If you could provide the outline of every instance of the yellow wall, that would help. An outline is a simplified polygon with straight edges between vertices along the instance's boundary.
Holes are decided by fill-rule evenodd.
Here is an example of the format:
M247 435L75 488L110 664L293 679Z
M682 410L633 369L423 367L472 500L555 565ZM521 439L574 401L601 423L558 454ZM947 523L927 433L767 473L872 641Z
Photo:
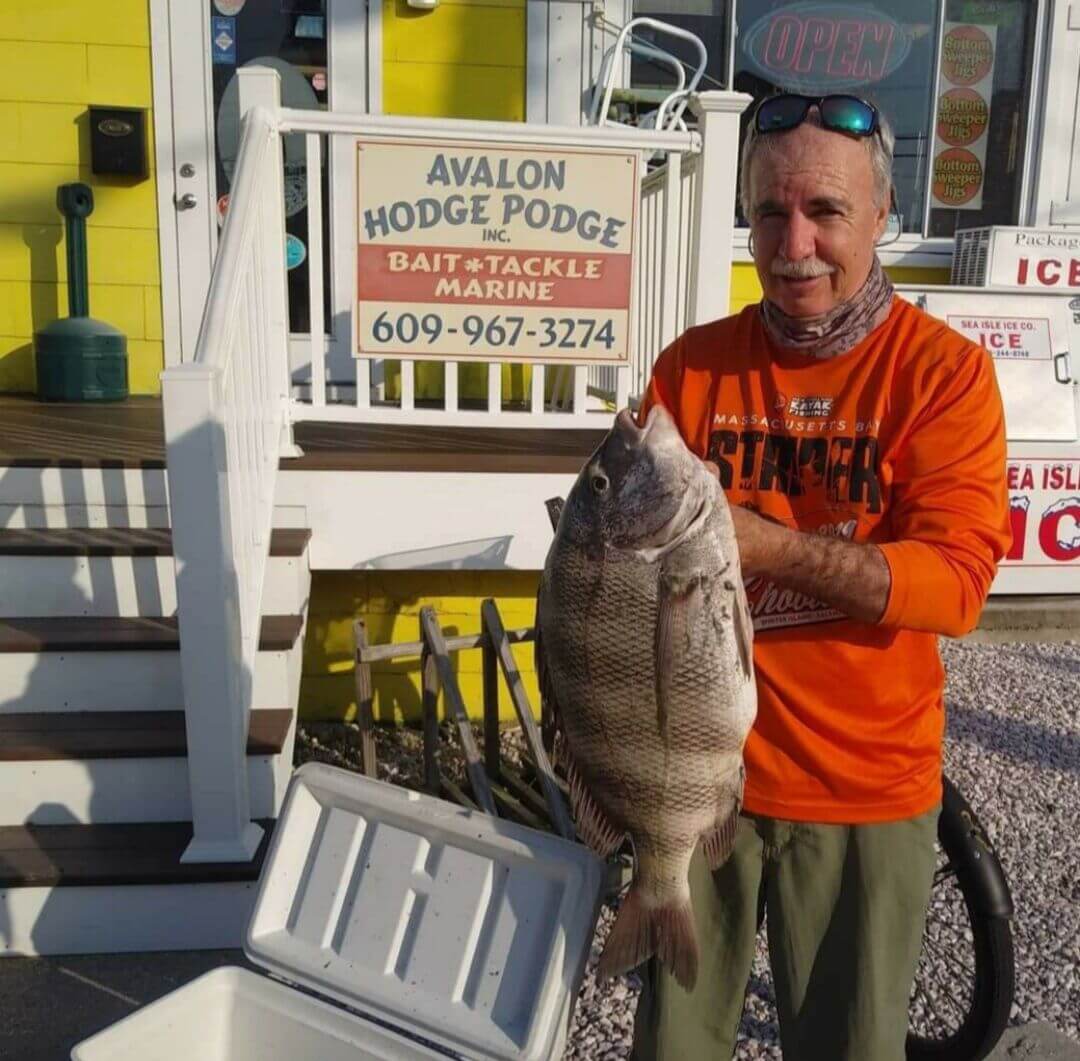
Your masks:
M383 47L384 51L383 106L386 113L425 116L520 121L525 119L525 0L442 0L434 10L423 11L407 7L405 0L383 0Z
M383 105L385 113L522 122L525 118L526 0L442 0L436 9L425 11L409 8L403 0L384 0L384 52ZM458 371L459 394L465 398L487 398L487 365L462 364ZM421 362L416 366L415 389L418 399L443 397L443 366ZM501 391L507 399L527 401L531 374L526 366L503 366ZM394 365L388 373L388 395L398 397L398 376Z
M355 690L353 666L353 618L364 619L371 643L418 641L419 637L419 613L422 605L434 606L444 631L450 636L480 632L480 605L486 597L496 597L506 629L533 626L538 575L534 572L415 572L326 572L313 575L301 694L301 717L351 719L355 712ZM417 658L373 664L376 718L382 722L420 719L419 671ZM479 715L482 710L481 652L477 649L451 654L469 712ZM533 707L538 706L531 644L513 646ZM500 690L500 709L504 718L515 717L504 683Z
M32 347L33 332L67 311L66 268L62 219L55 205L56 186L80 180L92 186L96 205L88 224L91 315L119 327L128 337L130 387L133 393L156 393L163 358L155 182L96 177L91 174L87 104L152 107L148 0L108 0L108 18L100 4L79 0L4 0L0 17L0 390L33 390L35 386ZM152 169L153 143L148 148Z

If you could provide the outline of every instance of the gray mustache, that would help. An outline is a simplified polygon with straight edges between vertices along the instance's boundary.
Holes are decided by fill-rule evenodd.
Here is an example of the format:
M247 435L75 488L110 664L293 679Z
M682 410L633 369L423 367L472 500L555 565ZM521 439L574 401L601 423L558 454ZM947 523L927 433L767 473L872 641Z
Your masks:
M793 261L777 256L772 261L770 268L771 274L785 278L804 279L830 275L835 271L835 267L815 257Z

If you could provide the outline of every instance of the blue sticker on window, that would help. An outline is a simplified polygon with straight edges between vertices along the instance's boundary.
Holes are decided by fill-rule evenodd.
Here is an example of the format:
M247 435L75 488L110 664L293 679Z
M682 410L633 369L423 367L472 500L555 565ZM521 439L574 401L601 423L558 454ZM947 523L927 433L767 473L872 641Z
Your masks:
M292 234L287 234L285 251L286 253L286 262L287 270L291 270L302 264L306 258L306 249L305 245L299 238Z
M212 21L211 35L212 47L212 59L214 64L220 64L235 65L237 61L236 44L235 17L213 16Z
M325 35L325 25L323 16L309 15L299 15L296 20L294 31L294 36L298 39L323 39Z

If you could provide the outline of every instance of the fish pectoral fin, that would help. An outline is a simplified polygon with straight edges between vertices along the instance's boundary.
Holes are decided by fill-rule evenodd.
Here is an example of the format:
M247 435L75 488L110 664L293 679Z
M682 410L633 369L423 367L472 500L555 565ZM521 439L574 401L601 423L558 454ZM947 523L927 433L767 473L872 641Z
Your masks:
M736 584L736 588L733 601L734 613L734 629L739 660L745 679L749 682L753 677L752 661L753 657L753 621L750 615L745 590L740 579Z
M734 849L739 816L741 810L745 777L745 770L740 764L736 785L729 798L722 801L720 811L714 828L702 836L703 852L710 870L716 870L726 862Z
M541 704L541 735L543 746L550 757L553 753L556 735L560 728L560 724L558 708L544 650L541 632L541 596L538 590L536 608L536 616L534 626L534 665L538 680Z
M565 768L572 810L577 830L582 840L602 858L608 858L619 849L626 833L617 829L593 797L579 771L565 739L560 739L560 758Z
M689 649L690 633L698 619L704 603L704 594L700 578L676 581L660 576L657 621L655 633L655 689L658 732L666 742L668 710L667 706L671 699L674 677L680 665L686 658Z

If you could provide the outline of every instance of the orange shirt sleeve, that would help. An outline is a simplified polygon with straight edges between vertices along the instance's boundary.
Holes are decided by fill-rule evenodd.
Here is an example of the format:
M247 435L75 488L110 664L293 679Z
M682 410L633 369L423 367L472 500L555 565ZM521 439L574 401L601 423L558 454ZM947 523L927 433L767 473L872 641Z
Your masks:
M1003 409L991 358L982 348L970 347L938 374L932 396L900 445L894 473L891 519L892 540L880 546L891 570L892 586L881 624L959 637L975 627L999 562L1011 543L1006 480L1006 442Z
M664 407L672 416L676 423L680 424L681 363L683 351L684 338L680 336L662 351L654 365L650 380L640 403L637 418L639 425L643 424L650 408L658 404Z

